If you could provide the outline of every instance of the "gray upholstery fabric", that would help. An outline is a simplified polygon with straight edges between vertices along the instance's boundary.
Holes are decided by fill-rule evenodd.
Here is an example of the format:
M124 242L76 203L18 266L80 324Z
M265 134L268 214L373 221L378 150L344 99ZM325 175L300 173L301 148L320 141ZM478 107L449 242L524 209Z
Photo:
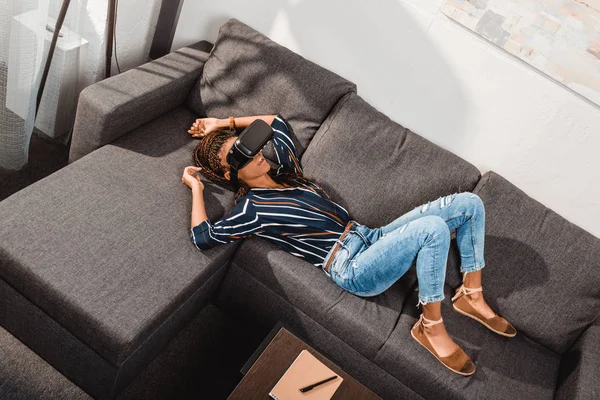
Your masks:
M447 287L445 293L448 299L442 302L442 315L446 329L450 335L472 359L477 369L473 376L465 377L454 373L441 364L432 354L413 339L410 332L420 313L414 305L418 299L416 290L412 295L407 306L400 317L396 328L388 340L381 348L374 360L379 366L390 373L425 398L438 399L484 399L488 400L503 399L507 400L522 399L552 399L561 356L529 339L526 335L519 333L513 338L508 338L498 335L484 327L480 323L460 314L453 309L449 300L453 292Z
M474 191L480 196L485 206L486 215L485 266L482 275L485 298L492 308L511 322L519 332L559 353L563 353L600 314L600 240L562 217L525 193L497 173L490 171L484 175ZM457 273L456 258L449 256L448 274ZM447 279L455 285L460 282L460 276Z
M573 400L596 399L600 398L600 382L599 378L600 370L600 319L597 319L595 323L586 329L570 349L562 356L556 398L558 400Z
M385 225L401 215L426 202L454 192L473 190L480 176L479 172L474 166L396 123L370 105L356 94L350 93L340 101L325 121L301 159L305 174L319 182L333 199L349 211L352 218L372 228Z
M370 298L361 298L347 292L337 285L319 268L287 252L265 239L254 237L245 240L236 253L232 263L249 273L272 291L330 331L367 357L372 357L386 340L396 324L406 296L415 285L416 279L414 274L408 274L397 282L386 293Z
M210 42L203 41L182 48L150 62L99 82L86 88L81 92L78 103L69 156L69 164L98 148L124 135L128 132L161 115L184 102L190 90L202 72L202 68L212 46Z
M232 263L228 270L227 275L220 289L217 304L232 315L251 321L264 329L269 329L280 320L296 335L340 367L354 378L384 399L398 399L409 400L422 398L404 384L366 358L345 340L336 336L328 329L294 306L285 298L278 295L267 286L260 282L250 274Z
M4 400L56 399L81 400L92 400L89 395L62 375L16 338L0 326L0 347L2 354L0 361L0 398Z
M184 167L191 164L195 140L191 140L185 129L194 117L186 108L179 107L167 114L16 193L0 203L0 277L82 341L113 364L121 364L145 341L203 284L228 261L236 248L236 244L227 245L202 253L190 243L191 190L180 181ZM231 192L206 182L205 197L209 215L222 215L234 200Z
M36 305L16 291L0 278L0 325L25 344L65 376L95 398L100 399L112 399L124 389L160 352L189 320L193 316L206 304L207 300L215 291L222 280L227 267L223 265L198 289L186 299L184 303L171 313L159 327L121 364L117 366L110 363L72 333L50 317ZM0 379L0 388L10 390L5 388Z
M231 115L240 116L274 114L281 113L294 128L300 144L297 150L300 156L331 109L344 94L356 90L355 84L324 68L282 46L235 18L231 19L221 26L214 47L205 65L200 81L188 99L188 105L199 114L204 109L209 117L226 118ZM264 154L275 161L275 156L270 149Z
M112 365L57 322L48 316L45 312L14 289L2 279L0 280L0 323L7 331L49 363L57 370L92 396L101 398L108 394L116 377L116 367ZM0 386L4 386L1 379ZM4 352L1 357L5 357Z

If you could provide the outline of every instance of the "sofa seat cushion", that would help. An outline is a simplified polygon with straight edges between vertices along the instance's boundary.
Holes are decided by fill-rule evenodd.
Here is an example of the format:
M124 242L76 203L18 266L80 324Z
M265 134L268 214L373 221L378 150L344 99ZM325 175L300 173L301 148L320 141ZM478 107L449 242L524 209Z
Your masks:
M102 147L9 197L0 203L0 277L81 341L114 365L120 364L139 346L164 324L168 317L220 269L225 267L237 246L232 244L205 252L198 251L190 241L189 233L191 206L191 190L180 181L184 167L193 164L192 151L196 143L186 131L195 116L186 107L179 107L112 143ZM209 215L223 214L233 200L232 193L207 183L205 192Z
M294 128L299 142L296 147L299 157L303 152L330 111L341 97L350 91L357 92L355 84L277 43L234 17L221 26L214 46L204 66L203 74L188 98L188 105L199 113L205 110L208 116L222 118L281 113ZM266 147L264 154L273 161L277 160L272 147Z
M432 354L413 339L410 333L412 327L418 319L420 312L414 305L419 298L416 291L409 297L408 306L404 308L396 328L381 348L374 360L377 364L425 398L454 399L483 399L489 400L500 399L553 399L560 361L560 355L536 343L519 331L514 338L507 338L490 331L478 322L458 313L453 309L449 300L454 292L447 286L445 290L446 299L442 303L442 315L446 329L455 342L470 356L476 366L476 372L467 378L449 370L436 359Z
M234 257L232 264L246 271L274 292L368 358L374 356L394 328L407 295L415 285L416 279L412 274L402 278L383 294L368 298L361 298L350 293L338 286L319 268L283 250L276 245L263 238L253 237L244 240Z
M482 275L485 298L492 308L509 320L517 330L560 354L564 353L579 336L600 315L600 239L565 219L530 196L497 173L490 171L483 176L475 191L484 203L486 215L485 259L486 266ZM458 258L450 257L447 270L456 274ZM460 282L460 275L446 279L455 286Z
M320 128L301 159L306 176L313 178L327 191L333 200L339 203L351 212L351 217L359 222L372 228L383 226L405 213L424 203L452 193L472 190L481 176L477 168L452 153L413 133L377 110L355 93L350 93L341 100Z

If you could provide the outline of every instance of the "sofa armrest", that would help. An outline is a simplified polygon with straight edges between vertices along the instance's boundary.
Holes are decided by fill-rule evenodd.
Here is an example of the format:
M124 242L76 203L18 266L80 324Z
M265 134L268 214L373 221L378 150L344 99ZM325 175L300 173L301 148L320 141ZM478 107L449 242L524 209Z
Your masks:
M562 356L560 367L555 399L557 400L570 399L596 399L600 398L600 381L599 377L600 369L600 318L598 318L595 323L588 327L571 347Z
M69 164L100 147L117 139L130 131L171 110L185 101L190 90L201 75L204 64L208 58L213 47L213 43L201 41L192 45L181 48L157 59L89 86L82 91L79 97L69 156Z

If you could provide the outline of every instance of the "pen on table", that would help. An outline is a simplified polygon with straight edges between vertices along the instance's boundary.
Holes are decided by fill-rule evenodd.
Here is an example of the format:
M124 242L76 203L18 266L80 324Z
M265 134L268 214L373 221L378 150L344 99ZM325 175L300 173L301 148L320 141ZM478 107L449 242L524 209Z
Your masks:
M331 377L318 382L299 389L299 391L304 393L305 392L311 390L315 387L322 384L337 378L337 375L335 375Z

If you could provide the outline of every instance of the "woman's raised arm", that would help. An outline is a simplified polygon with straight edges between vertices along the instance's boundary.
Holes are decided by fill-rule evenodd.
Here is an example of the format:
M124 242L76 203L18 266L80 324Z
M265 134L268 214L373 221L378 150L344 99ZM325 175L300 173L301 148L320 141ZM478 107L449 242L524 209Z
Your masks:
M261 119L267 123L267 124L271 125L276 116L277 115L258 115L260 116L234 117L234 123L237 128L244 128L248 126L257 119ZM229 128L230 124L229 123L229 118L224 119L219 119L217 123L220 128Z
M188 131L193 137L202 137L216 129L227 129L231 127L229 118L223 119L212 118L206 117L208 118L200 118L195 120L195 121ZM261 116L235 117L233 119L236 128L245 128L257 119L261 119L271 126L277 115L259 115Z

